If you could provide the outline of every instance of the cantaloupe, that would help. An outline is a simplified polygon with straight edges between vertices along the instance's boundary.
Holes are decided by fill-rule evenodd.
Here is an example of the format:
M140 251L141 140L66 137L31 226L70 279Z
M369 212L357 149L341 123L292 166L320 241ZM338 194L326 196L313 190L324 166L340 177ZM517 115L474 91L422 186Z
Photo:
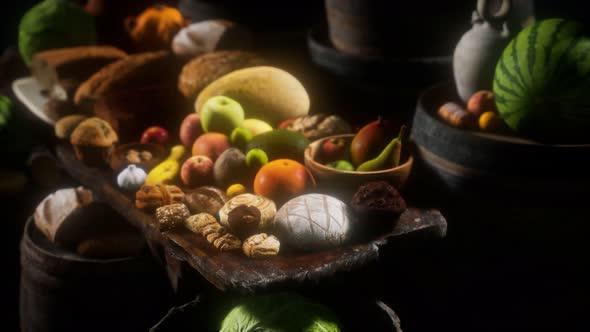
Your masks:
M581 25L575 22L562 19L546 19L526 28L517 35L506 47L496 67L493 89L498 110L503 119L512 129L526 137L541 141L555 143L578 143L590 141L590 77L590 42Z

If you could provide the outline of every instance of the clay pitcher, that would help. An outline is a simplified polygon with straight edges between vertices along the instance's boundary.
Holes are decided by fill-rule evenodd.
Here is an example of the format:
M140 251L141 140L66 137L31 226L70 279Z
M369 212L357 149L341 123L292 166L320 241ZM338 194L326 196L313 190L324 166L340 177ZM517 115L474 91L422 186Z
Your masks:
M492 12L490 1L486 0L477 0L477 10L472 13L472 28L463 35L455 49L453 57L453 70L455 82L459 96L465 103L477 90L491 90L496 65L505 47L510 40L511 34L508 28L508 18L511 7L511 0L502 0L498 10Z

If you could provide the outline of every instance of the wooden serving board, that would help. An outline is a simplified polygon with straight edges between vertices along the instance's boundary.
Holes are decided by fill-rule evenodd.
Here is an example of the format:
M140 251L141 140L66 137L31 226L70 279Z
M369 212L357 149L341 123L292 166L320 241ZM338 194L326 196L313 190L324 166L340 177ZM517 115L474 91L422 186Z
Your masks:
M288 283L301 283L307 281L316 281L342 271L354 270L378 259L380 247L385 245L389 242L410 234L423 233L430 238L441 238L446 235L447 223L439 211L410 208L400 216L400 220L392 232L370 242L361 244L352 244L324 251L305 253L283 253L272 259L259 260L246 257L241 251L233 252L219 252L201 236L182 228L172 231L160 233L154 216L134 208L134 193L123 193L115 187L115 176L110 170L90 168L77 160L70 145L66 143L56 146L56 153L66 171L83 185L92 190L139 229L143 231L154 254L159 257L165 252L169 266L184 261L220 290L227 291L252 292ZM170 262L171 256L177 262ZM177 269L173 265L168 268Z

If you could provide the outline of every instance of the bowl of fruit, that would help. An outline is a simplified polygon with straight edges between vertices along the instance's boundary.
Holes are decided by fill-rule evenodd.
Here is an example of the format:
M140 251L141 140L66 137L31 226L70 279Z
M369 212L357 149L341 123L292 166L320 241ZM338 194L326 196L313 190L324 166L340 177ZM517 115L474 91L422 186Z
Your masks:
M318 190L346 199L351 197L354 192L364 183L383 180L388 181L398 189L403 187L412 169L413 159L405 142L405 125L396 130L386 121L381 118L363 127L357 134L346 134L330 136L316 140L307 147L304 153L305 166L310 170L317 183ZM398 133L394 138L390 133Z

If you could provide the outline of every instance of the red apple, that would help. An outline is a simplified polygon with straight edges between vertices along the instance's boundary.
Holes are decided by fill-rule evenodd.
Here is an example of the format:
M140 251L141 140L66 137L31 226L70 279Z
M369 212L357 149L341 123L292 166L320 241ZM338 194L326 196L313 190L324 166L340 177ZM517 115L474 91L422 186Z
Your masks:
M206 156L199 155L197 156L193 156L187 159L183 164L181 168L180 176L183 183L185 185L188 187L194 187L206 185L211 184L213 179L213 173L214 163L210 158Z
M191 147L194 142L199 136L203 134L203 131L201 123L200 115L197 113L192 113L187 115L183 121L180 127L179 133L180 137L180 141L187 147Z
M230 140L228 136L221 133L211 132L200 135L192 145L192 156L203 155L208 157L214 161L227 149L231 147Z
M331 139L327 139L322 143L321 148L321 156L323 161L327 163L337 160L345 159L345 155L347 151L346 140L343 138L333 138Z
M293 123L296 119L297 118L290 118L292 119L288 119L281 122L278 127L280 129L287 129L287 127Z
M153 143L158 144L166 144L168 141L169 135L167 130L161 127L157 126L153 126L146 129L142 134L140 142L143 144Z

